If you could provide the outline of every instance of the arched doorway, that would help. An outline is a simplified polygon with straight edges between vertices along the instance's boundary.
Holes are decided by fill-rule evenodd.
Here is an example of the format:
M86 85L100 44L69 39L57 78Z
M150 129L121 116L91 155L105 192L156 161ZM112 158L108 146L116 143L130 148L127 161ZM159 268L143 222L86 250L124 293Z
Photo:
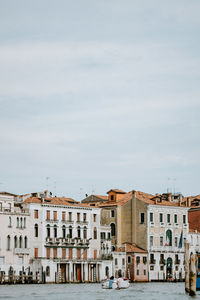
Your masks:
M167 272L166 276L167 280L168 278L172 278L173 276L173 269L172 262L172 258L168 257L167 260L166 272Z

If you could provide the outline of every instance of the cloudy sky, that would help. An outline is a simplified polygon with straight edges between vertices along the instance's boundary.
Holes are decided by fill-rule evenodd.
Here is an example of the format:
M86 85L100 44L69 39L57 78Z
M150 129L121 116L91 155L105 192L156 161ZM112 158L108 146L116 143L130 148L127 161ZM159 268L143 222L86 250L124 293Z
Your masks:
M166 1L154 0L45 0L41 1L29 0L0 0L0 167L0 189L20 194L49 188L53 193L72 197L79 200L87 193L105 194L110 188L118 188L128 191L134 189L152 193L166 192L167 188L185 195L200 193L199 177L200 159L200 46L199 38L200 26L200 0L170 0Z

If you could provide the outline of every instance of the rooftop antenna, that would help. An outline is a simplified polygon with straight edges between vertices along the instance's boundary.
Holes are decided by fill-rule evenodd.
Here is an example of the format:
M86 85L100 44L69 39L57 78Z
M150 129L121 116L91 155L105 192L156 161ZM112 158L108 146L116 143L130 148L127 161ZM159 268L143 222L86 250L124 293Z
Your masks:
M170 191L170 187L169 189L170 183L171 178L168 177L167 180L168 180L167 189L167 193L171 192Z
M46 177L46 188L48 191L48 185L50 177Z
M175 195L175 191L176 189L175 190L176 182L176 178L174 178L173 181L173 192Z
M55 197L57 193L56 189L57 185L56 187L56 180L54 183L54 189Z

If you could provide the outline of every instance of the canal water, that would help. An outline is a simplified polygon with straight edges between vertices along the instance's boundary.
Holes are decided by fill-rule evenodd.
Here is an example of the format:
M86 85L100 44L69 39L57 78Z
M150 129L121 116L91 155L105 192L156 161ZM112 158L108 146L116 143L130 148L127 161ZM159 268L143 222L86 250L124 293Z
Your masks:
M88 300L93 299L98 300L117 299L121 299L126 300L126 299L149 300L178 300L193 299L185 294L184 287L184 283L132 283L129 289L125 290L102 290L100 284L65 284L27 285L0 285L0 299L16 299L37 300L41 299L46 300L62 300L66 299L75 300L83 299ZM199 293L195 299L200 299L200 293Z

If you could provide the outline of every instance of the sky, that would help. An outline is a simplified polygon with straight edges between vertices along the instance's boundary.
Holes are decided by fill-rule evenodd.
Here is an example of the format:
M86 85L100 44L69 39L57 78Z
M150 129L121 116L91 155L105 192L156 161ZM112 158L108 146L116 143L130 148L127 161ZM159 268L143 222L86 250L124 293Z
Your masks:
M200 35L200 0L170 0L166 1L154 0L45 0L41 1L29 0L0 0L0 190L21 194L48 189L58 196L65 196L80 200L87 194L105 194L110 188L118 188L127 192L134 189L154 194L168 191L180 192L184 195L196 195L200 193L199 179L200 157Z

